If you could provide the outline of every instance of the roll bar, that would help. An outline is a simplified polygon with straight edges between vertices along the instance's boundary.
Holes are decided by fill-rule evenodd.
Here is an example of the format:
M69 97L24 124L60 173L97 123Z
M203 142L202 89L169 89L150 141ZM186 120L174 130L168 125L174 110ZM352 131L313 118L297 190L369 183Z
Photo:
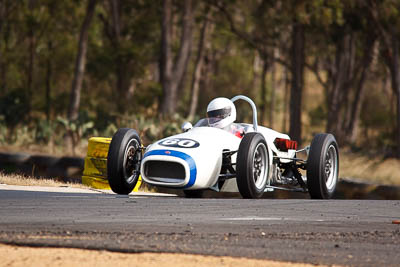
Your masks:
M257 122L257 111L255 103L249 98L245 96L241 95L237 95L230 100L233 102L234 102L240 99L245 101L249 103L251 105L253 112L253 126L255 131L257 132L258 123Z

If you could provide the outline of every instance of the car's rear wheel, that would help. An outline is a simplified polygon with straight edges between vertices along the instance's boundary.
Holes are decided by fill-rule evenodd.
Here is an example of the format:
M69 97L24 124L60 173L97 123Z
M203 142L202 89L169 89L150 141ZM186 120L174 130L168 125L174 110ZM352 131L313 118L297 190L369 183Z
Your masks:
M339 154L337 142L332 134L321 133L316 135L311 142L309 154L307 162L307 185L311 198L316 199L328 199L332 197L336 189L338 179L339 167Z
M118 194L129 194L137 184L140 173L140 165L142 157L141 150L141 143L139 135L135 130L127 128L120 128L114 135L111 141L107 158L107 174L109 183L112 191Z
M237 185L240 193L243 198L259 198L263 195L267 182L269 171L269 156L266 142L263 136L259 133L248 133L243 138L239 146L237 157L236 169L237 179Z

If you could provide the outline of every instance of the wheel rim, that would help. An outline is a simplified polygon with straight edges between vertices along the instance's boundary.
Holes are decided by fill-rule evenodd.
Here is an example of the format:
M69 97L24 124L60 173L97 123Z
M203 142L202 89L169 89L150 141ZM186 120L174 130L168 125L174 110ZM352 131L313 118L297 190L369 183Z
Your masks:
M266 163L267 156L266 147L263 143L259 143L256 148L253 157L253 177L254 183L257 189L262 190L264 189L266 182L267 177L266 176L266 167L267 161Z
M125 148L123 166L123 172L125 180L128 184L132 183L139 176L140 172L140 159L141 155L138 150L140 146L137 140L135 139L131 139Z
M326 188L327 186L328 191L331 191L335 186L337 178L337 165L338 167L337 160L337 153L336 149L334 145L330 145L326 154L325 161L325 167L324 165Z

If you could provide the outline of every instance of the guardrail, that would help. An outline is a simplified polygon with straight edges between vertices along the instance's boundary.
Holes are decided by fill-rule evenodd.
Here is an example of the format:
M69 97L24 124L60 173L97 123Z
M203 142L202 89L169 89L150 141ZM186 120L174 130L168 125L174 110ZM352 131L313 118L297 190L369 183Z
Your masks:
M66 182L73 182L80 183L84 167L84 159L79 157L56 157L44 155L32 155L25 153L0 153L0 171L4 173L15 173L40 178L55 178L58 180Z

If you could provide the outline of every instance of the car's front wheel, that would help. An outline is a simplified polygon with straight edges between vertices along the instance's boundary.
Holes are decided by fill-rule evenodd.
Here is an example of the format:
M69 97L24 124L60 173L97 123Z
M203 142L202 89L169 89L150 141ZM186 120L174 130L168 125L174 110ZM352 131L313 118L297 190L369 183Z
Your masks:
M127 128L120 128L114 135L111 141L107 158L107 173L109 184L113 192L120 194L129 194L137 184L140 173L140 164L142 159L140 138L138 134L135 130Z
M259 133L253 133L249 133L244 136L239 146L239 150L238 150L236 167L237 185L240 193L243 198L260 198L263 194L267 183L269 171L269 156L266 142L263 136Z

